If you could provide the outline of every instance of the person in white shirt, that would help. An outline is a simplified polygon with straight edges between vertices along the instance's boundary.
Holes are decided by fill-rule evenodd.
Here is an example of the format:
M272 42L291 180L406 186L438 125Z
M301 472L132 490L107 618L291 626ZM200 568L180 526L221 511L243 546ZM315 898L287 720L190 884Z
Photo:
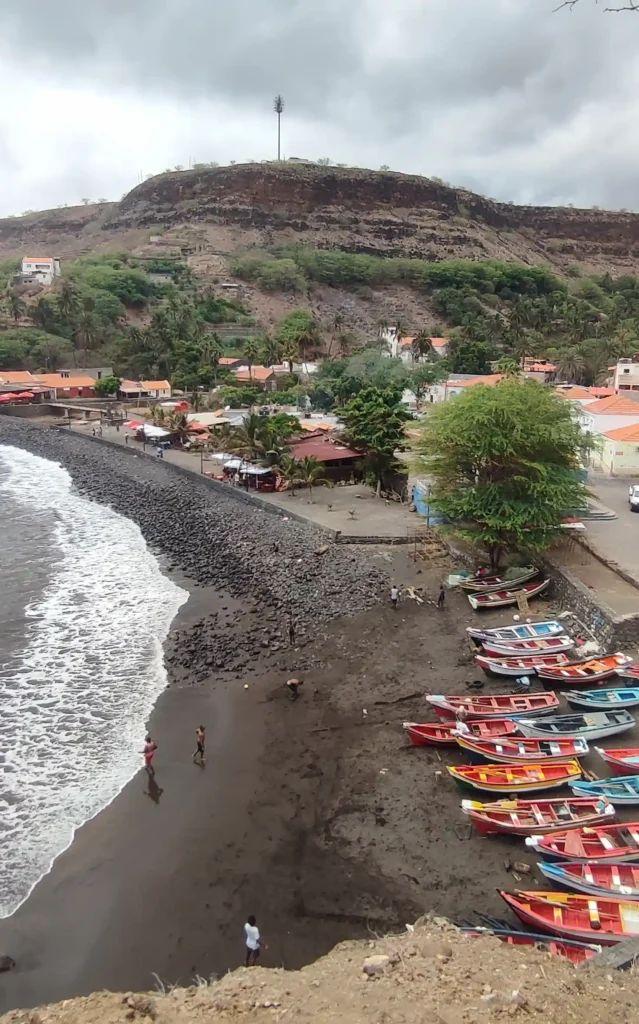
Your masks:
M259 930L256 924L256 919L254 915L250 915L247 920L244 926L246 949L246 956L245 963L246 967L255 966L259 957L260 951L260 935Z
M391 588L390 595L391 603L393 608L396 609L398 604L399 592L397 587L393 584Z
M453 736L454 735L462 736L466 735L470 735L471 732L467 723L462 719L457 719L455 727L452 731Z

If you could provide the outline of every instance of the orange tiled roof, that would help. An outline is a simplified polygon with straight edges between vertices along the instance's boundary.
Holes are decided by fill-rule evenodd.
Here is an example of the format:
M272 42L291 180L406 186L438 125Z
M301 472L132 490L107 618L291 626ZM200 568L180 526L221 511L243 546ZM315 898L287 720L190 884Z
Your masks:
M144 390L170 390L170 384L167 380L153 381L148 381L144 380L140 382Z
M0 371L0 383L12 384L31 383L36 383L37 378L27 371Z
M601 386L592 386L588 388L590 394L597 398L608 397L613 395L616 393L614 388L610 388Z
M579 386L572 386L570 387L559 387L556 389L556 393L568 399L574 400L589 399L594 399L595 398L587 388Z
M53 258L45 257L25 257L22 262L50 263L53 263Z
M75 377L64 377L59 374L40 374L36 376L38 381L54 388L85 387L94 388L96 382L92 377L79 375Z
M244 370L239 370L235 375L236 379L243 381L255 380L258 381L265 381L269 379L274 375L272 368L268 368L263 366L255 365L251 367L250 374L248 369Z
M235 363L242 362L241 357L223 357L219 359L219 365L230 365Z
M616 441L629 442L639 442L639 423L635 424L632 424L617 428L605 433L605 436Z
M555 365L548 363L533 363L535 364L525 366L525 372L555 372L557 368Z
M444 347L448 345L449 339L442 337L430 337L429 339L433 347L436 348Z
M479 384L483 384L487 386L493 386L495 385L504 378L505 374L492 374L488 375L481 375L469 380L459 380L461 381L449 380L447 383L449 387L471 387Z
M639 402L635 402L623 396L613 395L606 398L598 399L592 402L586 409L587 414L595 416L602 415L636 416L639 420Z

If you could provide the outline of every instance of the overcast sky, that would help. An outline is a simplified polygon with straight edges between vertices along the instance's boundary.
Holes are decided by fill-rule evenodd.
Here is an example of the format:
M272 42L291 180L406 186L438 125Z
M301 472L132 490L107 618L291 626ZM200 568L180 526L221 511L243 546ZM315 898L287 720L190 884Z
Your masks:
M270 159L276 155L276 120L271 101L279 91L287 103L281 125L285 156L329 157L336 162L436 176L502 200L639 209L639 14L605 14L594 0L581 0L575 10L553 13L557 0L185 0L0 0L0 215L78 203L82 197L117 199L145 175L191 161Z

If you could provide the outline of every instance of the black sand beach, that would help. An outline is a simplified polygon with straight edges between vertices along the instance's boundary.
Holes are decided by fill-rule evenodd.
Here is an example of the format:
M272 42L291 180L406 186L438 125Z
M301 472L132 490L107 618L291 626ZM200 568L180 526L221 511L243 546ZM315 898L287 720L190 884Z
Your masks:
M502 859L516 846L467 837L456 793L436 753L408 747L400 729L402 720L424 718L423 690L453 691L473 674L462 631L472 614L460 595L439 613L433 605L447 562L416 568L406 553L367 552L339 545L318 556L319 536L309 527L249 508L164 464L60 430L49 430L1 418L0 440L63 463L83 492L135 520L173 578L192 591L166 646L170 685L154 711L149 727L158 743L156 789L141 771L111 806L86 825L15 916L0 923L0 950L15 957L18 969L0 979L0 1011L103 989L144 989L154 986L154 974L169 983L222 973L243 960L242 926L248 913L255 913L264 935L263 964L296 968L323 954L342 939L393 930L429 908L448 916L467 916L473 909L503 913L495 888L509 886ZM401 586L412 582L423 588L427 603L403 602L395 614L388 605L389 570ZM191 764L195 726L208 725L207 765L203 769ZM304 677L303 698L291 704L284 683L293 672ZM285 632L291 611L298 624L296 649L289 649Z

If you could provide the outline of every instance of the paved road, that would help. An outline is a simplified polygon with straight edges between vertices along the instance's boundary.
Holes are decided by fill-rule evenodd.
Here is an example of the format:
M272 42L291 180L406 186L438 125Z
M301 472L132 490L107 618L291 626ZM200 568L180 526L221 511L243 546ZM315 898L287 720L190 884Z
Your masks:
M588 483L596 498L603 504L617 513L618 520L599 522L587 521L587 538L609 559L639 579L639 514L630 512L628 505L628 489L631 483L636 483L637 479L613 478L590 472Z

